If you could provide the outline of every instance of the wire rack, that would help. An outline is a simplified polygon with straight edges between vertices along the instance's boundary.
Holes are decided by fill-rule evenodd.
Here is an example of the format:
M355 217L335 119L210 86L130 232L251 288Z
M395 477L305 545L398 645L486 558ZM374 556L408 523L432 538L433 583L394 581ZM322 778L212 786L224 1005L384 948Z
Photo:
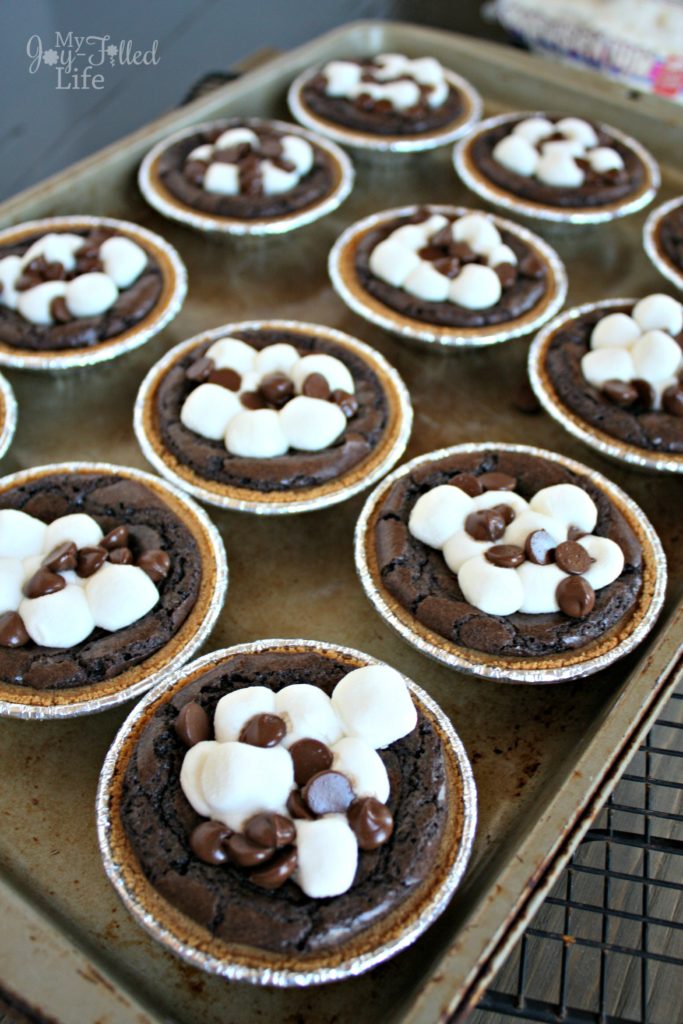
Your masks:
M675 692L534 920L470 1018L468 1024L502 1024L509 1021L529 1021L556 1024L683 1024L683 719L683 685Z

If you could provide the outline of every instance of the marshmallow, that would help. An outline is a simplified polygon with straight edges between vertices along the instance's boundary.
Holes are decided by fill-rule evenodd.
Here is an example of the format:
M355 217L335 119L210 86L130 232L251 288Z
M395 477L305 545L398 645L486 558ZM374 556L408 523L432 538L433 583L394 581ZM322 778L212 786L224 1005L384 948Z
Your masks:
M284 406L279 412L279 422L288 446L303 451L319 451L329 447L345 431L347 422L346 417L340 407L332 402L302 395L298 395Z
M415 270L423 263L415 250L409 247L394 237L395 232L374 247L369 257L369 267L372 273L394 287L400 287L409 276ZM425 244L424 238L420 236L418 248Z
M334 97L351 97L354 93L355 88L359 84L362 72L360 65L346 61L331 61L322 69L322 73L326 80L326 95Z
M499 301L502 293L502 288L499 276L489 267L473 263L469 263L464 265L460 273L451 281L449 295L451 301L469 309L478 309L489 308Z
M73 570L62 570L59 574L64 578L67 584L83 587L85 587L87 580L86 578L79 577L77 573ZM36 565L32 572L26 574L26 579L30 578L41 565ZM26 568L28 563L34 561L34 559L29 559L24 562L24 567ZM42 563L43 558L36 558L35 561Z
M434 58L428 56L407 61L407 70L420 84L437 86L444 80L444 70L440 63Z
M115 564L107 562L88 579L85 586L85 594L95 625L112 632L127 627L148 613L159 601L159 592L149 576L139 567L128 564Z
M12 309L16 308L18 293L15 288L16 282L21 273L22 265L22 261L20 257L16 255L10 255L0 260L0 304Z
M115 236L105 240L99 248L99 256L105 272L119 289L125 289L136 281L146 266L148 261L147 255L143 248L127 237Z
M517 265L518 261L515 253L507 244L501 243L489 252L487 258L488 266L495 267L502 263Z
M188 749L183 759L180 772L180 785L186 798L194 810L203 817L209 818L211 814L211 808L204 797L201 785L201 777L204 763L218 745L215 741L200 741Z
M590 340L590 345L593 350L601 348L610 348L619 346L627 347L640 337L641 331L637 323L629 316L623 313L613 313L607 315L597 322L591 333Z
M426 492L418 498L410 514L408 527L410 534L431 547L440 548L457 532L463 529L466 517L473 509L473 499L458 487L450 485L439 485Z
M204 354L213 361L218 369L229 368L242 375L249 371L254 370L256 362L256 351L252 346L238 339L227 337L214 342Z
M276 343L265 347L257 353L255 363L256 372L259 379L269 374L276 373L282 373L289 375L293 367L300 359L299 353L292 345L285 343Z
M521 137L533 146L536 146L541 140L546 138L555 133L555 125L546 118L542 117L532 117L517 123L512 130L512 135Z
M46 525L38 519L22 511L11 509L1 509L0 514L0 557L17 558L21 559L43 553L46 531Z
M239 169L238 165L220 162L213 162L207 167L202 184L205 191L220 195L238 195L240 191Z
M536 493L531 500L530 506L533 511L549 516L568 527L573 526L586 533L591 533L594 529L597 522L598 511L595 504L586 491L576 485L568 484L558 484L543 488Z
M384 763L376 751L361 738L346 736L332 746L333 760L332 769L345 775L349 780L356 798L373 797L385 804L390 794L390 783Z
M427 241L444 227L448 225L449 221L445 215L441 214L431 214L428 218L419 224Z
M551 516L530 509L514 519L507 528L500 543L516 545L523 548L529 535L534 532L544 529L558 544L566 539L566 527L563 523L559 523Z
M670 335L660 330L648 330L632 345L631 354L635 371L634 377L646 380L651 383L666 380L675 376L682 359L683 354L680 347Z
M237 413L228 423L225 436L225 447L231 454L248 458L271 458L285 454L289 446L288 440L283 428L279 413L272 409L256 409Z
M51 325L54 321L50 308L53 301L57 298L65 297L67 293L67 284L62 281L48 281L17 293L16 309L24 318L32 323L42 325ZM104 275L100 274L97 276L109 281Z
M237 127L228 129L220 135L213 145L215 150L227 149L245 143L253 147L257 147L259 143L259 138L255 132L245 127Z
M208 382L201 384L189 393L181 408L180 419L185 427L208 439L219 440L224 437L229 423L243 408L236 394L222 386Z
M70 313L75 317L91 317L100 315L112 307L118 298L118 289L112 278L105 273L97 272L81 274L66 284L65 301ZM47 286L42 285L30 291L36 291Z
M47 262L60 262L68 272L74 270L76 264L75 253L85 245L85 240L82 236L72 233L64 232L62 233L49 233L36 240L24 254L21 260L22 266L26 266L39 256L43 256Z
M386 53L375 56L372 64L377 66L371 68L371 74L380 81L387 80L401 76L411 74L412 62L406 55L398 53Z
M624 166L624 162L620 154L614 149L610 147L597 147L586 153L586 158L589 162L592 169L597 173L602 174L614 170L621 170Z
M464 530L459 530L446 540L442 548L443 557L448 567L454 574L458 573L462 565L468 560L484 553L492 545L487 541L477 541Z
M421 95L419 87L414 81L406 80L399 80L385 85L371 82L359 82L355 90L356 95L367 95L376 101L386 100L398 111L409 109L419 103Z
M189 160L194 160L208 163L212 160L214 152L214 146L210 144L203 144L191 150L186 159Z
M22 589L24 581L24 567L21 560L17 557L0 557L0 613L17 610L23 598Z
M424 221L416 224L406 224L394 230L388 237L405 247L416 251L423 247L427 241L427 235L426 226L430 221Z
M524 177L528 177L534 174L539 162L539 154L532 144L519 134L513 133L502 138L493 148L492 155L495 160L507 169Z
M675 337L683 330L683 305L673 298L665 294L657 293L646 296L636 303L632 312L632 316L643 332L653 330L663 330Z
M44 535L43 544L44 554L49 555L56 547L65 542L71 542L76 544L77 548L89 547L98 545L103 535L103 531L97 522L90 516L84 513L73 513L58 518L48 525Z
M559 606L556 595L558 585L568 574L560 569L553 563L546 565L539 565L530 561L525 561L515 571L523 589L523 599L519 609L522 613L539 614L559 611Z
M496 566L491 563L482 555L477 555L464 563L458 573L458 581L465 600L487 614L498 615L509 615L519 610L523 599L523 588L515 570Z
M214 716L214 731L216 740L223 742L239 740L239 736L244 725L253 717L258 714L275 714L275 695L269 688L261 686L249 686L231 692L220 698L216 705Z
M417 724L417 712L403 677L396 670L384 665L370 665L351 671L338 682L332 694L332 704L342 722L347 735L360 737L373 748L383 748L411 732Z
M425 301L436 302L444 302L448 297L451 284L450 279L436 270L432 263L424 260L419 260L418 264L408 275L403 284L403 288L411 294Z
M275 713L284 719L287 725L287 733L282 742L284 747L288 748L299 739L308 738L317 739L330 746L338 741L343 733L342 725L331 700L318 686L302 683L286 686L275 694Z
M45 553L30 556L22 560L23 576L24 585L41 567L45 558ZM76 573L72 571L72 575L78 578ZM66 578L66 573L61 573Z
M541 144L541 151L544 156L552 154L558 154L562 156L577 157L583 156L585 152L581 142L575 139L566 139L562 140L555 140Z
M474 213L462 216L453 222L452 233L454 240L467 243L476 254L485 256L501 245L502 241L500 234L490 218L482 214Z
M584 183L584 173L569 153L563 153L551 152L542 154L538 162L536 173L538 179L553 187L568 188L578 188Z
M579 141L585 149L591 148L596 146L598 142L598 137L593 127L589 123L582 119L574 117L566 117L558 121L555 126L555 131Z
M283 135L280 140L283 150L283 158L295 165L297 174L301 177L309 173L313 165L314 159L314 150L310 144L306 139L293 135Z
M296 829L297 867L293 877L305 894L311 898L326 898L340 895L348 890L353 883L357 867L358 853L357 841L344 816L335 814L311 821L301 820L295 821Z
M18 610L26 630L32 640L42 646L62 649L72 647L82 642L92 631L96 624L82 587L67 585L63 590L33 599L23 598Z
M583 375L589 383L596 387L601 388L607 380L629 381L637 377L632 357L626 349L612 347L610 348L600 348L586 352L581 359L581 367Z
M260 165L262 184L264 194L269 195L274 195L283 193L295 187L299 180L300 176L296 169L291 172L279 167L270 160L263 160Z
M582 574L587 581L596 590L608 585L618 578L623 570L625 561L623 552L620 546L608 538L593 535L589 535L579 539L578 543L587 551L594 561L587 571Z
M243 743L226 742L215 744L202 759L198 781L200 794L210 809L212 819L221 821L235 831L240 831L247 820L255 814L265 812L286 813L286 802L294 783L293 759L281 744L266 749Z
M297 392L301 392L305 380L310 374L318 373L325 377L329 386L332 391L338 389L353 393L355 389L352 375L343 362L335 357L325 354L312 354L303 357L293 368L291 375Z
M427 102L430 107L434 108L442 105L448 97L449 93L449 83L445 79L433 86L427 97Z

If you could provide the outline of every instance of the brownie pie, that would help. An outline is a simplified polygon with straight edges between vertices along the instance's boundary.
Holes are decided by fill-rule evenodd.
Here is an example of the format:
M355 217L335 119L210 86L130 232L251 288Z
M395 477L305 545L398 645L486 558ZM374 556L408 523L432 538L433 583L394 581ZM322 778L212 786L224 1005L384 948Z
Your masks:
M653 210L645 225L644 232L644 243L646 252L659 271L679 289L683 289L683 197L678 197Z

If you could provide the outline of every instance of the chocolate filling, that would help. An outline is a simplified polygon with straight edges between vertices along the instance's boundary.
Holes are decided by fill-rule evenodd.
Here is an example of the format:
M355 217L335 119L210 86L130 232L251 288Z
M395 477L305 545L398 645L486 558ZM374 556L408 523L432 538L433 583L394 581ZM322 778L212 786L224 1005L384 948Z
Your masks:
M669 212L659 223L656 239L661 252L678 271L683 273L683 204Z

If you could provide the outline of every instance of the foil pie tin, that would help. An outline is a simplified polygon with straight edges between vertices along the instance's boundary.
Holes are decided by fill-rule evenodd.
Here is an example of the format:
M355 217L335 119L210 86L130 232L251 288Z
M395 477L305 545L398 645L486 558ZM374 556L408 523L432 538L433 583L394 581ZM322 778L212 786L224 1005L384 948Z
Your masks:
M0 479L0 495L13 488L34 482L42 477L54 474L113 474L142 484L158 496L192 533L200 552L202 576L197 600L186 619L168 643L146 659L109 680L89 683L79 687L45 690L17 686L0 680L0 717L38 720L71 718L103 711L135 698L158 684L163 687L167 677L191 658L209 636L223 605L228 585L228 568L226 554L220 534L203 509L180 491L152 474L135 469L102 462L71 462L47 465L18 472Z
M301 124L345 146L355 149L378 152L407 153L430 150L453 142L469 132L480 119L483 107L481 96L469 81L449 69L444 68L444 77L449 84L460 93L463 103L463 109L459 117L452 122L432 130L411 135L380 135L351 128L320 116L313 111L304 100L303 90L308 81L317 74L317 70L306 69L290 85L287 98L291 113Z
M260 320L230 323L197 335L169 350L163 358L152 366L142 383L134 406L134 429L143 454L157 472L198 499L221 508L267 515L274 515L314 511L344 501L375 483L396 463L405 450L412 426L412 407L408 391L397 372L378 351L345 333L326 326L287 320ZM164 445L156 423L156 393L161 381L174 365L196 346L225 337L237 331L258 331L267 329L319 336L345 347L368 363L378 376L384 389L389 410L389 421L383 436L368 457L335 479L306 489L263 492L209 480L175 458Z
M12 387L4 376L0 373L0 459L6 453L12 441L17 426L17 402Z
M409 342L415 342L427 348L446 351L467 348L478 348L507 341L536 330L562 307L567 293L567 274L558 253L539 236L518 224L495 215L488 215L499 230L509 232L528 245L547 269L548 286L542 299L532 308L513 320L482 327L456 327L427 323L402 314L371 295L361 284L356 271L355 261L357 248L364 236L386 223L424 211L458 217L479 211L464 207L419 204L386 210L367 217L348 227L336 241L328 257L328 271L334 288L341 299L351 310L370 322Z
M683 291L683 269L679 268L671 261L663 250L659 242L660 225L666 216L683 205L683 197L679 196L655 208L649 215L645 223L643 231L643 246L648 257L656 268L662 275L679 289Z
M503 188L488 178L478 167L472 157L472 147L478 138L501 125L517 121L522 117L545 117L546 111L508 113L487 119L478 125L475 131L459 142L453 150L454 169L464 184L484 200L515 214L560 224L582 225L604 223L639 211L651 202L660 186L661 178L658 164L652 155L636 140L615 128L596 122L598 128L608 133L616 140L633 151L642 163L644 171L644 179L637 191L624 197L620 200L597 207L558 207L525 199Z
M605 314L623 309L625 305L634 305L637 300L632 298L602 300L582 305L563 312L544 328L534 340L529 351L528 364L529 378L534 391L546 411L569 433L605 457L641 470L674 473L683 473L683 454L662 452L637 447L610 435L583 419L560 399L546 368L547 351L556 333L580 317L595 310L604 310Z
M653 527L640 508L625 492L593 469L557 453L532 446L492 442L461 444L416 457L386 477L367 499L356 526L355 537L355 556L356 568L365 593L381 617L405 640L419 651L453 669L499 682L543 684L558 683L588 676L605 668L634 649L652 629L664 603L667 578L666 558L660 541ZM395 482L409 475L415 469L451 456L478 452L483 450L517 453L540 458L564 467L581 477L586 477L604 492L624 516L643 548L643 585L640 596L625 625L618 624L607 635L578 649L536 659L495 656L457 645L424 626L385 589L377 570L374 539L374 525L383 500Z
M472 770L463 746L446 714L424 690L404 676L417 707L429 718L442 740L453 798L449 803L450 813L442 839L438 869L414 893L376 925L335 949L288 958L250 946L230 944L214 937L167 902L145 878L123 828L119 812L123 776L144 727L157 711L187 684L221 663L226 657L268 651L299 651L311 649L336 660L346 661L350 669L382 662L350 648L304 639L266 639L210 653L175 672L137 704L123 724L104 761L98 788L96 809L98 838L106 874L129 912L153 938L194 967L230 980L275 987L301 988L358 976L412 944L444 911L463 876L472 849L477 817L477 796Z
M187 271L176 249L158 234L131 222L107 217L79 215L70 215L25 222L0 231L0 247L19 243L24 238L51 232L69 232L103 227L112 229L138 243L154 256L162 272L163 283L161 295L154 306L144 318L121 334L91 346L39 351L17 348L0 340L0 365L21 369L54 371L94 365L120 356L144 344L161 331L175 317L182 307L187 292Z
M282 234L314 222L336 210L347 198L353 187L355 174L353 165L347 154L332 142L291 123L257 118L248 118L242 122L245 126L254 128L267 127L300 137L322 150L330 160L333 168L333 184L328 192L311 205L281 216L244 219L210 214L187 205L171 193L159 179L157 167L162 154L171 146L203 130L210 130L216 126L216 122L206 122L190 126L172 134L155 145L144 158L138 171L138 185L146 201L164 216L197 230L225 236L258 236Z

